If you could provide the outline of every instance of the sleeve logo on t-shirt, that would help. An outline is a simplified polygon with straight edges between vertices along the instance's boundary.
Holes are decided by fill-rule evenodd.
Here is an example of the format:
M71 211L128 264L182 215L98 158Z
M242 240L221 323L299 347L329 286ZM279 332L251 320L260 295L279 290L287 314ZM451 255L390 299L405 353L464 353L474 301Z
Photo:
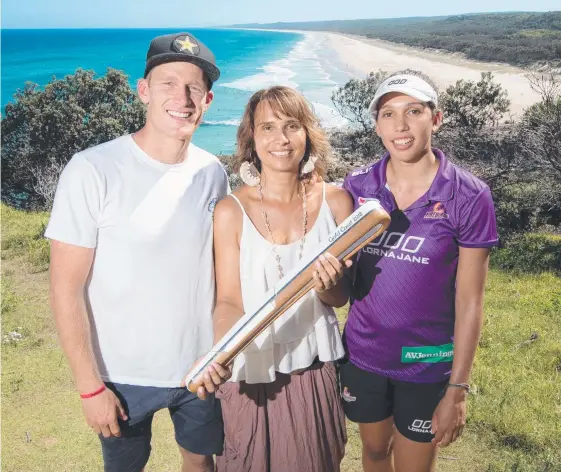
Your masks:
M218 198L215 197L210 200L208 206L208 211L211 213L213 213L216 205L218 201Z
M351 173L351 177L355 177L361 175L363 175L369 173L373 166L367 166L369 167L361 168L356 170Z
M433 207L431 211L427 212L424 216L424 219L448 219L449 217L442 202L437 202Z

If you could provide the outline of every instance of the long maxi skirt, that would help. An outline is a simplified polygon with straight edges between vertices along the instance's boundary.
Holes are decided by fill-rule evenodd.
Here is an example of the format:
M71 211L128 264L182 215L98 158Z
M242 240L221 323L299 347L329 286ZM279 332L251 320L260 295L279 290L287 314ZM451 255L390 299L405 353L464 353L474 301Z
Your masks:
M217 472L339 472L347 439L344 415L340 398L336 367L333 363L323 363L317 362L301 373L292 375L277 373L275 383L252 384L228 382L222 385L216 395L221 401L225 432L224 454L217 456Z

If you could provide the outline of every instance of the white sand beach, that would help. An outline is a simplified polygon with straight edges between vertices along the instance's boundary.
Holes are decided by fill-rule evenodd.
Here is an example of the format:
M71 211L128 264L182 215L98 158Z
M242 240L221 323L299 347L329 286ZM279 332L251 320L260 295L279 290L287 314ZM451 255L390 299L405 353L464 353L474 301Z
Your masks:
M331 50L333 55L337 58L338 66L348 76L362 78L372 71L384 70L390 73L407 68L423 71L433 79L441 91L461 80L479 81L482 72L492 72L495 80L507 91L510 102L510 117L520 117L524 109L541 100L539 94L532 90L527 79L528 70L502 63L477 62L467 59L460 54L455 54L442 51L418 49L386 41L359 36L328 32L304 31L276 29L262 29L262 31L273 31L289 33L300 33L306 35L309 43L320 44L324 48Z
M527 72L523 69L504 64L494 63L486 63L471 61L454 54L442 53L417 49L384 41L355 36L350 36L334 33L322 33L310 32L309 34L326 35L333 50L338 54L341 61L348 71L360 77L365 75L372 71L384 70L389 72L393 72L406 68L421 70L432 78L441 90L461 79L476 81L480 78L482 72L491 71L496 79L508 92L508 96L511 101L511 114L519 117L525 108L540 100L539 95L532 90L526 77Z

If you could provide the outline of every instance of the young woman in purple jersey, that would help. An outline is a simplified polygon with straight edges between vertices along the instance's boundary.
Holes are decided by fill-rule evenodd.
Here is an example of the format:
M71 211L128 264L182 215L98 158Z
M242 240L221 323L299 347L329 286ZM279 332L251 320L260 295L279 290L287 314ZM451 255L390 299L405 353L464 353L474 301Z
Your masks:
M351 306L344 336L347 355L341 366L341 382L344 410L350 420L358 423L363 446L363 467L366 472L429 472L435 470L438 446L448 446L461 435L466 420L466 398L469 391L469 378L482 325L484 289L490 248L498 243L494 207L489 187L468 172L449 162L443 152L431 146L432 134L440 128L444 116L438 108L438 93L432 81L420 72L408 70L392 75L378 87L370 107L375 123L375 130L388 152L380 161L353 172L345 180L344 187L352 194L356 207L371 199L378 199L392 217L392 223L386 232L360 252L355 267L355 280Z

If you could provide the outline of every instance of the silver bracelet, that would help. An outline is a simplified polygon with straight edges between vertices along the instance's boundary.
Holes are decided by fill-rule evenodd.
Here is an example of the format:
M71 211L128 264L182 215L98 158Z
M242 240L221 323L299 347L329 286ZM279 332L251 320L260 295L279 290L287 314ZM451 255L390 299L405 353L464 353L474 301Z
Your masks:
M470 390L470 385L467 383L462 383L456 384L452 383L448 383L447 386L450 387L461 388L465 389L467 394L469 394L471 389Z

